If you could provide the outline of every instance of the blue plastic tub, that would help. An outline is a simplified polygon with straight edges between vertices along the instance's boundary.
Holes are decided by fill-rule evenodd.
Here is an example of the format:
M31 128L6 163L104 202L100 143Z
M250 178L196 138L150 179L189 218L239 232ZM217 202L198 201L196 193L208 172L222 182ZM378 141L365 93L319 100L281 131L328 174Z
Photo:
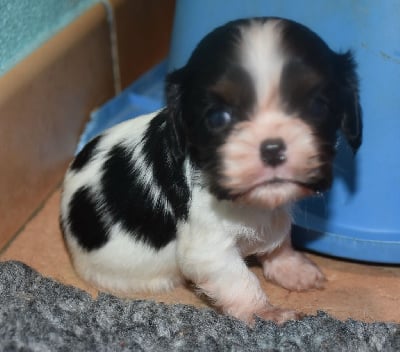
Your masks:
M314 30L336 50L354 49L361 78L361 100L364 112L364 143L354 160L343 141L340 145L335 169L336 177L332 190L323 196L302 202L295 211L294 242L299 246L329 255L364 261L400 264L400 171L400 97L398 88L400 81L400 2L395 0L351 2L343 0L333 2L304 0L300 4L289 0L272 1L218 0L178 0L169 60L156 67L117 97L93 114L91 122L81 141L80 146L103 129L124 119L155 110L163 105L163 80L167 71L184 65L196 43L211 29L231 19L252 16L279 16L299 21Z

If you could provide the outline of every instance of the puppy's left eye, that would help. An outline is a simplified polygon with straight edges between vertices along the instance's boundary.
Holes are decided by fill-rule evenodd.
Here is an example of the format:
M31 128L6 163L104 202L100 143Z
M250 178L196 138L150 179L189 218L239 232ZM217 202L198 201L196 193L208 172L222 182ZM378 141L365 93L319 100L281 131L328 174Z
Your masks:
M209 112L206 118L208 127L212 129L213 130L220 130L228 126L232 121L232 114L226 110L215 110Z

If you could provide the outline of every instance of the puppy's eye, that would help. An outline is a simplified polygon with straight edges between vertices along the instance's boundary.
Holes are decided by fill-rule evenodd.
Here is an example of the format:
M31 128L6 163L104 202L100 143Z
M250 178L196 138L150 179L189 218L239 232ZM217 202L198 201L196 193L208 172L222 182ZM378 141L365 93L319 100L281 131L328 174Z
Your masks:
M215 110L209 112L206 118L207 120L207 124L211 129L216 130L220 130L224 128L229 125L232 121L232 117L231 113L225 110Z
M319 96L312 98L309 108L310 113L314 116L323 116L329 113L330 109L329 101L323 97Z

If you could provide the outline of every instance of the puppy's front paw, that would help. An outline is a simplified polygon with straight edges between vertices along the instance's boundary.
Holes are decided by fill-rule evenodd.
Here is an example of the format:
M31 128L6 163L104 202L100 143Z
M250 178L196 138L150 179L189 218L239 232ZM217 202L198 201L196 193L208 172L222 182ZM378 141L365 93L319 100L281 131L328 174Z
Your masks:
M266 278L291 291L301 291L315 288L318 289L322 289L326 280L324 275L314 263L301 253L293 251L290 255L279 257L281 256L276 257L271 260L266 260L263 264L264 274Z
M276 307L271 306L261 311L256 313L256 317L257 316L262 319L266 320L270 320L280 325L287 321L292 320L296 320L300 319L305 316L304 315L304 314L294 311L295 310L284 309Z

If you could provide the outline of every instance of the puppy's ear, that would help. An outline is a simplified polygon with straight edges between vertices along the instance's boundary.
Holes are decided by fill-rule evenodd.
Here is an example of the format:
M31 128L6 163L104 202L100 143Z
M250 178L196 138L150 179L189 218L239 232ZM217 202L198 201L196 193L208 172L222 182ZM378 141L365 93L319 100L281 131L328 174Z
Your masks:
M362 109L359 100L359 82L356 70L356 64L352 53L350 51L339 55L339 64L338 71L341 78L341 84L344 90L342 115L341 124L341 129L350 146L355 154L359 148L362 142Z
M171 113L181 113L181 103L183 87L183 83L185 74L183 68L170 72L166 78L165 93L167 108Z
M167 75L165 87L166 109L174 137L177 149L176 157L182 156L184 152L184 144L185 146L183 123L182 100L182 96L184 80L184 68L180 69L172 72Z

